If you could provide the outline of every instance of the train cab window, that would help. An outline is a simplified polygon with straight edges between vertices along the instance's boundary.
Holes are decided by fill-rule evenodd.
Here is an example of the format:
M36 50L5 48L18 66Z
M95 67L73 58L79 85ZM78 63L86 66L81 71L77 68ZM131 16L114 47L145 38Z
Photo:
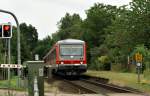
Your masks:
M77 56L82 56L83 54L83 45L76 45L78 44L74 45L69 44L67 45L60 45L60 52L61 54L59 55L64 56L68 56L66 55L72 56L70 55Z

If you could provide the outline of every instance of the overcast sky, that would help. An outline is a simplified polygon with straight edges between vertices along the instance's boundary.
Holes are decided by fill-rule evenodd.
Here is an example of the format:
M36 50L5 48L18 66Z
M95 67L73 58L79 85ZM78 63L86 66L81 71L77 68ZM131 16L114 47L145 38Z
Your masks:
M36 27L37 30L39 35L39 39L41 39L57 31L57 23L65 14L67 12L71 14L76 13L80 14L80 15L84 20L86 17L85 10L89 9L93 4L97 2L101 3L114 5L119 6L126 4L127 4L132 0L2 0L0 4L0 9L7 10L13 12L17 17L20 23L24 22L28 24L30 24ZM0 23L5 22L14 22L12 18L11 16L6 15L2 13L0 13ZM14 24L16 23L12 23Z

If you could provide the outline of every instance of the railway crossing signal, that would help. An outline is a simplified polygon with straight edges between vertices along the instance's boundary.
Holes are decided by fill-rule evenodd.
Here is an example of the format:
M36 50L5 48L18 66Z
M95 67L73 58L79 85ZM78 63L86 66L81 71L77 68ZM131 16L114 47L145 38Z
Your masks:
M9 23L5 23L1 25L0 26L0 38L11 38L12 36L12 25Z
M139 84L140 82L140 69L142 65L142 61L143 57L142 54L140 54L139 52L135 54L135 58L137 66L137 76L138 74L137 78Z
M19 22L17 18L14 13L4 10L0 9L1 14L2 13L5 13L11 15L14 19L17 25L17 60L18 64L21 64L21 50L20 46L21 48L20 39L20 31ZM20 76L21 71L22 70L18 69L18 76ZM20 87L20 77L18 80L18 87ZM11 25L11 29L12 30L12 27ZM0 37L1 39L2 37L3 36ZM2 35L2 30L1 33ZM12 33L12 31L11 31L11 33ZM12 34L11 35L12 38ZM8 81L10 81L9 79ZM9 72L8 71L8 73L9 73Z
M6 38L11 38L12 33L12 29L10 24L4 24L2 30L3 28L3 37Z
M143 57L142 54L138 53L137 54L136 52L135 57L136 62L142 62Z

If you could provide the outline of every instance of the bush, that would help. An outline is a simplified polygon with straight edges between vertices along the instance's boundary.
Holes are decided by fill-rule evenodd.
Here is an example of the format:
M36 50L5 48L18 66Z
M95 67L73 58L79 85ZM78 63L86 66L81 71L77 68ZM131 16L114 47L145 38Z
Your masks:
M109 59L108 56L102 56L98 58L97 63L99 64L99 68L102 70L110 70L111 68L111 64Z

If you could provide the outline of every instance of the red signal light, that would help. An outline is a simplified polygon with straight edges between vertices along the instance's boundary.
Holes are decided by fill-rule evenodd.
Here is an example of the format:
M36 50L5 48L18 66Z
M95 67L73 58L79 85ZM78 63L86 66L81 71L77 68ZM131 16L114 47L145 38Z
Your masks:
M9 25L4 25L4 30L7 31L11 28L10 27Z
M2 29L3 33L3 38L11 38L12 33L10 32L12 32L12 28L10 24L3 24L3 29L2 27L3 31Z

